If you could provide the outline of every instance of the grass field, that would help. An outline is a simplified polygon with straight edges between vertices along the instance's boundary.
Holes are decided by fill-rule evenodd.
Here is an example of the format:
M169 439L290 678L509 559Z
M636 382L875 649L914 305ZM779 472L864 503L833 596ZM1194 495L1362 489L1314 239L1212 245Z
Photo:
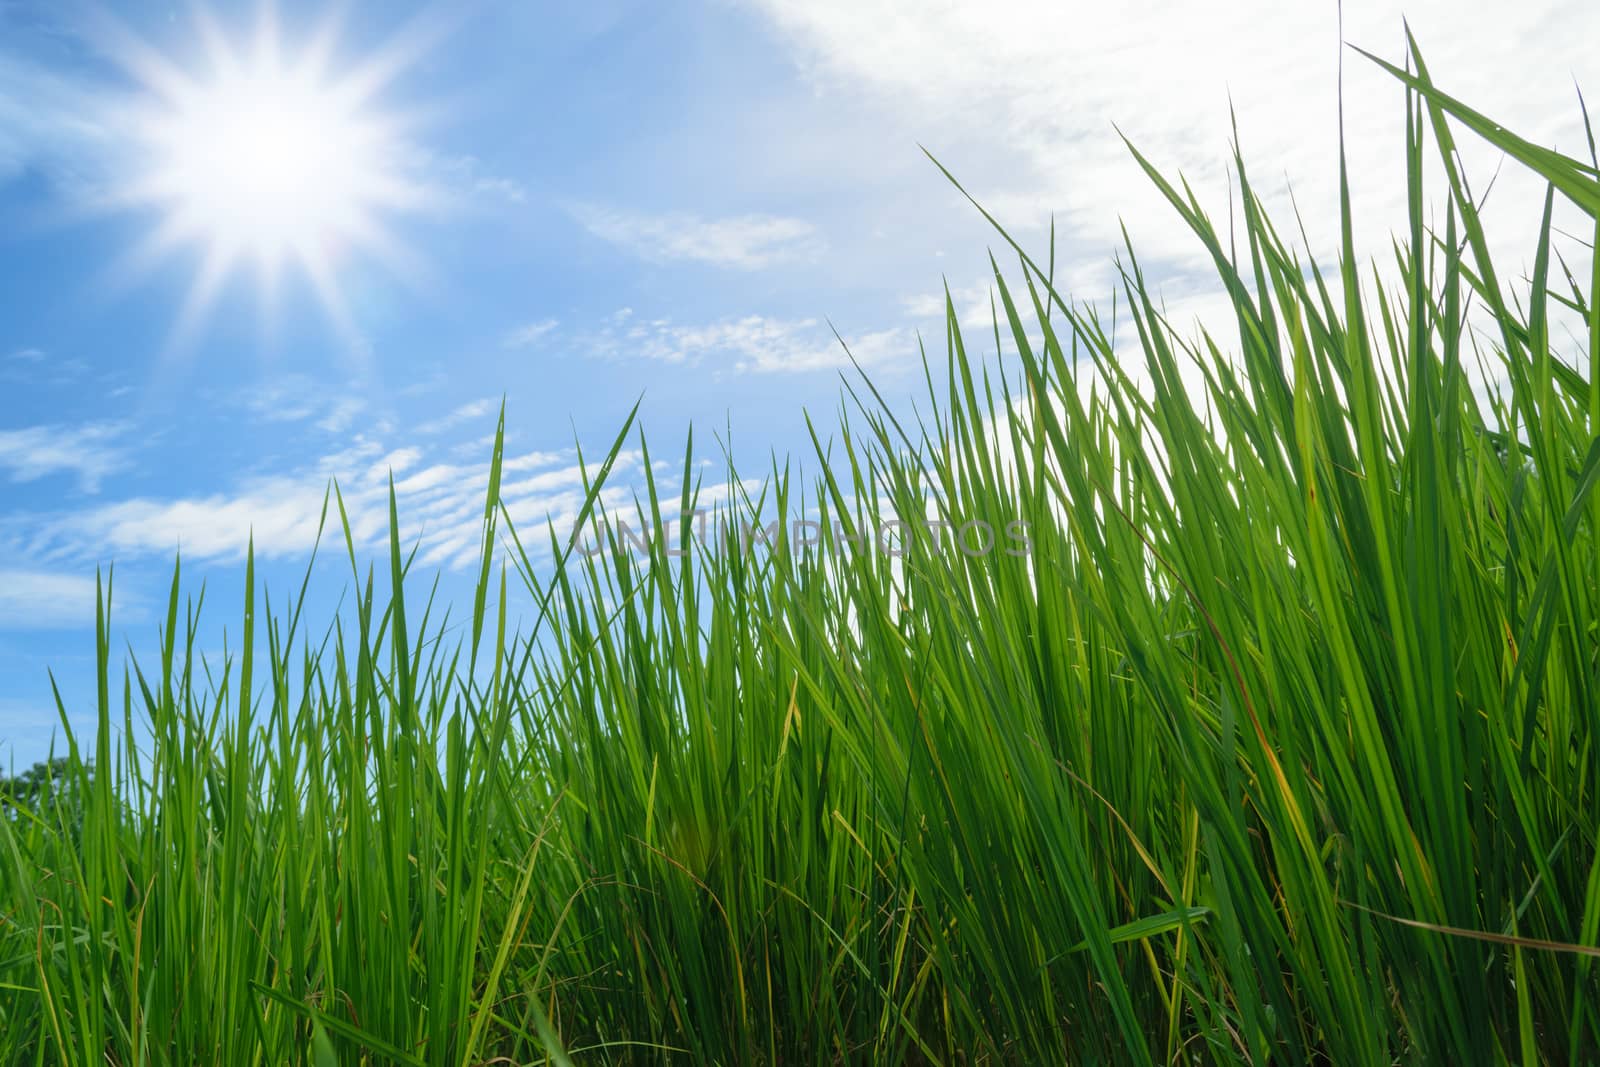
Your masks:
M175 572L159 661L123 664L108 643L111 581L102 587L98 733L72 739L60 775L0 817L0 1063L158 1065L597 1063L1577 1063L1600 1059L1600 439L1600 315L1594 275L1574 276L1552 249L1551 203L1560 196L1600 219L1597 168L1528 144L1436 91L1413 53L1408 156L1412 218L1381 271L1356 262L1346 193L1341 261L1313 267L1261 212L1241 162L1235 227L1215 227L1183 188L1145 166L1213 258L1238 328L1200 342L1169 326L1128 250L1114 352L1109 319L1054 291L1048 260L995 271L1004 374L970 361L953 310L919 418L888 409L864 380L851 384L843 431L818 426L810 479L781 468L724 512L751 522L808 515L830 528L817 546L691 545L677 516L701 504L687 458L682 493L640 501L654 544L649 559L621 540L594 557L570 549L566 530L511 530L497 507L497 444L475 602L446 623L396 532L376 578L347 543L353 592L342 619L311 619L243 576L247 606L226 663L198 656L199 614ZM1485 136L1551 186L1529 279L1495 264L1452 150L1454 136ZM914 537L897 557L846 539L932 507L948 522L1027 523L1031 551L969 554ZM1423 189L1426 152L1442 163L1446 188ZM331 551L345 538L336 494L326 514ZM507 623L518 583L536 609ZM610 460L591 456L593 501ZM624 426L610 456L637 442Z

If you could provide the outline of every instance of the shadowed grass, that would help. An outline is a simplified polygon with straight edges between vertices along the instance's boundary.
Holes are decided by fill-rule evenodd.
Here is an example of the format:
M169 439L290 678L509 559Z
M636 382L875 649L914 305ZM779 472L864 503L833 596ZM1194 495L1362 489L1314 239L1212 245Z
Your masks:
M1406 82L1411 220L1386 281L1362 280L1342 180L1342 257L1326 272L1279 239L1238 163L1241 224L1221 234L1189 193L1134 155L1209 252L1237 316L1237 340L1188 339L1168 326L1130 247L1123 261L1124 345L1023 253L1011 281L996 267L995 339L1011 350L1011 374L975 366L949 308L945 367L913 422L852 381L837 435L815 431L817 478L780 467L718 514L756 527L781 516L774 545L747 551L691 537L682 516L710 506L687 448L677 498L648 483L634 520L652 533L645 559L608 522L601 552L576 551L562 531L513 531L498 503L498 434L469 633L447 625L410 576L393 506L386 582L361 571L337 495L324 513L353 567L354 614L316 632L292 603L272 605L247 564L241 642L220 665L198 657L199 605L186 602L176 568L158 664L112 666L107 580L97 625L99 730L68 742L67 780L0 819L0 1062L154 1064L649 1062L1572 1063L1600 1051L1600 752L1600 499L1600 306L1551 249L1553 196L1600 215L1596 166L1529 145L1434 89L1414 48ZM1514 286L1497 271L1453 149L1452 118L1550 181L1532 277ZM911 535L897 556L849 540L925 515L1026 533L1030 551L970 554ZM1431 137L1449 183L1442 233L1424 224L1423 160ZM537 608L522 631L508 629L508 580L525 582ZM1580 322L1587 347L1566 357L1551 338L1554 316ZM589 516L632 418L586 485ZM797 543L795 517L821 522L820 544Z

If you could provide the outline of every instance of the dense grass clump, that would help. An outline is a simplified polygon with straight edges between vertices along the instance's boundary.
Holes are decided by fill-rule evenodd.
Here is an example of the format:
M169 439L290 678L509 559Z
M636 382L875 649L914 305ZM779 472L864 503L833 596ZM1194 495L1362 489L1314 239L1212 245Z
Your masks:
M97 735L72 740L58 782L0 817L0 1062L21 1064L936 1063L1569 1063L1600 1057L1600 497L1600 315L1594 278L1570 274L1550 246L1554 195L1600 218L1596 167L1529 145L1434 90L1415 53L1407 103L1412 216L1390 270L1359 271L1345 194L1343 256L1331 273L1298 258L1263 214L1240 164L1241 224L1225 237L1188 194L1146 168L1209 252L1237 313L1237 339L1190 341L1168 324L1127 252L1119 329L1137 335L1140 384L1097 313L1069 303L1026 255L1012 283L995 272L1000 373L973 367L951 311L946 368L914 423L855 385L839 435L816 443L821 476L806 482L785 468L718 507L737 528L783 517L769 546L694 537L678 516L706 504L686 458L681 494L640 499L650 551L616 534L591 556L551 529L552 573L498 509L499 446L485 512L484 561L468 623L445 626L417 600L398 533L381 582L357 569L354 611L324 631L264 597L248 567L242 635L228 663L203 665L176 573L158 660L114 673L102 596ZM1530 279L1497 271L1450 139L1462 125L1487 137L1551 184ZM888 523L922 517L1026 530L1030 551L956 552L948 539L906 535L893 555L861 542ZM1430 133L1447 179L1439 228L1424 225L1423 146ZM499 557L513 561L538 610L512 633ZM817 545L794 537L797 516L820 522ZM588 488L592 506L628 427Z

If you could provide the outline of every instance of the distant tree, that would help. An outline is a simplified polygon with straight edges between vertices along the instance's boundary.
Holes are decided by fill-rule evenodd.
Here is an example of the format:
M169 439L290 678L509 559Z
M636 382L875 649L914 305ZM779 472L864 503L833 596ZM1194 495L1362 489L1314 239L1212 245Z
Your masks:
M13 776L0 773L0 818L17 819L24 810L43 817L48 821L59 805L65 807L68 817L65 821L75 828L82 823L82 799L78 794L79 781L71 772L69 760L63 756L44 760Z

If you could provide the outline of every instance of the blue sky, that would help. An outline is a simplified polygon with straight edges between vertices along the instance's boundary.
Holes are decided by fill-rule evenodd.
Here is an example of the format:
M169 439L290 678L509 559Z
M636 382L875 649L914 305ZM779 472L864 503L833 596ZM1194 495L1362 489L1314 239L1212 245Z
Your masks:
M1215 302L1196 256L1138 176L1111 123L1224 207L1231 93L1248 158L1280 207L1292 179L1314 245L1329 239L1339 30L1332 5L1241 4L1222 15L1189 5L899 4L884 0L467 5L347 4L317 86L374 73L354 114L382 134L361 171L405 195L368 195L377 244L334 223L315 258L338 307L292 262L268 302L252 254L252 173L241 191L150 185L180 149L149 131L172 116L150 55L207 107L219 83L197 10L246 58L261 35L262 5L248 4L85 6L0 2L0 762L40 757L57 727L46 670L54 669L75 723L90 719L94 569L116 562L118 645L149 655L175 552L183 551L187 587L206 581L212 647L237 611L243 549L252 531L268 585L282 591L300 575L329 478L345 488L364 550L381 543L386 474L398 481L404 531L450 596L465 588L496 406L508 402L508 503L524 523L569 515L578 495L573 442L602 452L635 400L657 456L678 457L691 423L705 460L727 430L746 473L807 447L803 411L832 422L843 361L830 320L892 398L918 389L917 330L938 330L940 284L948 279L964 322L982 320L990 232L918 149L931 148L1023 239L1038 246L1056 216L1064 278L1081 298L1103 298L1123 219L1175 310L1203 319ZM1537 140L1579 150L1574 81L1600 87L1600 15L1590 4L1460 5L1404 4L1440 82ZM1398 91L1385 77L1347 53L1346 111L1364 240L1376 249L1401 214ZM1347 2L1345 37L1385 55L1401 55L1400 4ZM324 5L282 2L274 9L283 67L302 58L327 22ZM219 229L239 231L244 248L207 303L194 297ZM158 256L137 254L175 213L202 221ZM347 573L335 564L317 572L313 602L331 608ZM1528 219L1509 193L1504 240L1520 250ZM312 204L291 198L269 217L291 231ZM254 151L248 115L224 127ZM638 484L638 462L628 462L618 485ZM1485 178L1496 161L1468 155Z

